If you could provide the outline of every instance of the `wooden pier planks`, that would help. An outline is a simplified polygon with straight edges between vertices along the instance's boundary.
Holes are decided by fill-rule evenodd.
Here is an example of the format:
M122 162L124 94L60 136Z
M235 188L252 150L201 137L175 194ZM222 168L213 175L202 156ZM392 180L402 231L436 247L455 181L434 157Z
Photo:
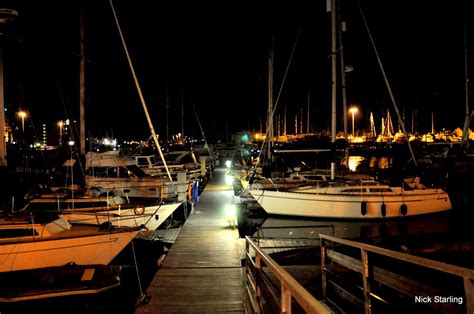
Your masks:
M238 231L230 226L226 216L225 209L225 204L233 204L233 192L230 187L224 188L223 170L217 169L213 178L209 183L194 210L184 225L163 264L148 288L147 293L151 298L148 304L137 308L136 313L200 313L227 312L244 313L243 301L244 295L243 272L240 261L243 256L244 240L239 238Z

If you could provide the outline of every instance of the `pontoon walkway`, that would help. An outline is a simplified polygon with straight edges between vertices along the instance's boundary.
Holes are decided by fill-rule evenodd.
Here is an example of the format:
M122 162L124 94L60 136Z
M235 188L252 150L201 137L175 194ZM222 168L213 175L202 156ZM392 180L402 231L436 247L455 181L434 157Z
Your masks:
M216 169L213 177L208 184L194 210L186 221L176 241L172 246L162 266L148 288L147 293L151 298L149 304L139 307L135 312L139 314L144 313L197 312L201 313L218 312L245 312L243 303L244 295L243 270L241 266L241 260L243 256L244 240L239 238L238 231L230 226L226 216L226 205L233 204L233 192L231 187L225 185L223 169Z

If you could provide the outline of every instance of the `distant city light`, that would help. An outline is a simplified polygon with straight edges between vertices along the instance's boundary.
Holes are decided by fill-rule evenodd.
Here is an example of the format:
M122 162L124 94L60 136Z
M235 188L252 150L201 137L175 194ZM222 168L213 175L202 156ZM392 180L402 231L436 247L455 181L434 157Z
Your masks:
M355 124L354 119L355 113L359 112L357 107L351 107L349 110L349 111L352 115L352 136L354 139L355 135Z
M365 160L365 158L361 156L349 156L348 161L348 166L350 170L351 171L355 172L356 171L358 166Z
M22 123L22 130L24 133L24 123L26 116L27 118L27 113L24 111L20 111L19 110L18 115L21 119Z
M108 146L116 147L117 143L117 140L115 139L111 140L107 138L106 138L102 140L103 145Z

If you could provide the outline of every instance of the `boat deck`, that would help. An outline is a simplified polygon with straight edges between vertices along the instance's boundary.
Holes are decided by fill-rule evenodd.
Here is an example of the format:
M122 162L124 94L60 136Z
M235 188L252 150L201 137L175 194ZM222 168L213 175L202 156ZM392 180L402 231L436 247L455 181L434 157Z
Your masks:
M213 177L207 185L198 203L185 223L178 237L169 252L161 268L156 274L147 291L147 295L151 298L149 303L138 308L135 313L155 313L184 312L202 313L219 312L245 312L243 303L244 297L243 269L240 264L244 253L244 239L239 239L238 230L231 226L226 216L225 206L233 203L234 197L232 187L224 184L224 169L216 169Z

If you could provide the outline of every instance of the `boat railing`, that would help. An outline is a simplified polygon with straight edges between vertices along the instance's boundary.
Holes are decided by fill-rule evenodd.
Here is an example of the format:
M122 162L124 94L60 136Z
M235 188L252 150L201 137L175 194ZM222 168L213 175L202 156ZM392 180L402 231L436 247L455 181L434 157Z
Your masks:
M328 275L332 273L333 264L336 263L350 270L358 273L362 276L363 292L365 313L372 313L372 300L381 298L371 289L371 282L376 282L400 293L414 298L414 303L423 303L436 309L451 313L461 311L464 304L466 313L474 313L474 270L429 259L349 240L337 238L328 235L320 234L321 244L321 261L323 300L326 304L332 302L328 297L328 283L335 284L328 280ZM463 280L464 298L460 296L447 295L445 291L432 287L433 283L429 284L424 283L445 276ZM397 263L405 263L397 268L397 273L386 269L389 261L393 261ZM373 260L380 260L381 256L384 260L384 269L374 265ZM415 279L407 277L407 268L412 276L416 272L418 277L424 274L429 278L419 278ZM360 259L346 253L352 249L360 252ZM343 249L335 250L336 245L341 245ZM350 298L358 298L352 294ZM451 300L446 303L442 300ZM444 282L444 288L448 287ZM340 290L340 286L335 287ZM437 296L440 300L436 301ZM419 281L424 279L423 283Z
M271 178L268 178L269 182L270 182L277 192L278 192L278 188L276 184L275 184Z
M264 312L268 307L272 307L271 312L291 313L292 302L293 298L307 313L331 313L330 309L324 304L318 300L299 283L284 269L279 265L267 254L247 235L245 247L246 253L245 282L246 284L246 295L250 302L254 312ZM280 293L279 300L269 288L268 279L263 270L271 272L278 280L280 284Z

